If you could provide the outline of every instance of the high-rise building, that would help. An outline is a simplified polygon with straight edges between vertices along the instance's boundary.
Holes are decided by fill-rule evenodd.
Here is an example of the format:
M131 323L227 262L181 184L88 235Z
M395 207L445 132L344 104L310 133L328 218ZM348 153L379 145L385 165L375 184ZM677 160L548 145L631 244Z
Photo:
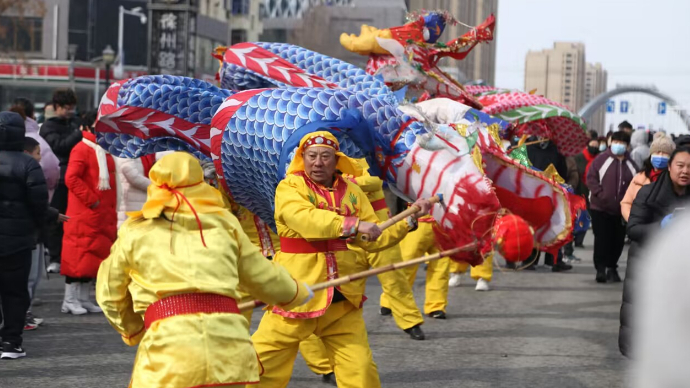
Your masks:
M368 57L353 53L345 49L340 43L339 38L342 33L355 34L359 35L362 23L382 29L404 24L405 6L404 0L325 0L317 1L295 0L263 0L262 6L263 28L262 41L285 42L304 47L310 50L346 61L360 67L365 67Z
M600 63L592 64L587 62L586 66L585 83L585 88L584 105L599 95L607 91L607 72ZM605 133L605 107L600 107L591 117L588 123L588 128L595 130L601 134Z
M458 81L462 82L482 80L493 87L495 80L496 46L496 38L494 35L494 41L477 45L464 60L460 61L449 58L441 59L440 66L448 73L457 77ZM498 0L406 0L409 11L424 9L440 9L447 10L458 20L467 25L474 26L482 23L486 18L492 14L496 15L498 10ZM445 42L456 38L469 31L468 27L458 24L454 26L450 25L446 26L445 30L440 40Z
M585 76L586 72L585 47L583 43L561 42L554 42L554 49L547 49L540 51L529 51L526 57L525 70L525 91L536 90L537 94L543 95L552 100L564 104L574 111L579 110L585 103Z

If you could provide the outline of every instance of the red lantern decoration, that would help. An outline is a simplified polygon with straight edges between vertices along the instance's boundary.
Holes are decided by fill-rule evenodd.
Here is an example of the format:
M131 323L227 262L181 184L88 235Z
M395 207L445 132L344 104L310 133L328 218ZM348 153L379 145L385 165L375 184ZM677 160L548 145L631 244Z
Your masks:
M523 261L529 257L534 247L534 231L524 219L513 214L500 217L494 224L494 232L493 241L496 249L507 261L512 262Z

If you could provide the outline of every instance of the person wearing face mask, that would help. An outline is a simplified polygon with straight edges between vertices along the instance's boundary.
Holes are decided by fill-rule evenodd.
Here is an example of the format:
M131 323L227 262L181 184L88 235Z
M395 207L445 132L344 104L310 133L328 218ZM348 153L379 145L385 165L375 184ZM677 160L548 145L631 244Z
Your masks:
M666 164L655 181L641 188L637 194L631 208L627 229L628 234L632 242L630 249L631 254L628 261L620 316L619 347L622 354L629 357L638 354L631 340L636 326L631 318L633 314L632 299L638 295L636 291L638 276L630 277L630 274L636 274L638 267L648 258L643 255L635 254L642 250L649 242L655 240L655 234L666 227L669 222L673 223L673 217L681 213L684 208L690 205L690 157L690 147L678 147L660 166Z
M608 139L605 137L599 137L599 152L605 152L608 147Z
M48 144L59 161L60 171L58 182L51 200L51 205L64 215L67 209L68 190L65 184L65 177L71 152L74 147L82 140L82 132L75 127L73 117L77 101L75 93L69 89L59 89L54 92L52 99L52 106L56 115L48 119L42 124L39 134ZM48 268L48 272L59 273L62 253L63 228L61 224L57 224L50 227L46 243L50 256L51 263Z
M630 142L630 137L624 132L620 131L612 134L611 139L611 147L606 151L598 155L593 161L587 174L587 184L590 191L590 213L595 240L594 245L594 262L597 272L596 281L600 283L621 281L617 271L617 264L625 244L625 228L624 221L621 215L621 202L630 183L637 172L635 164L630 158L627 148Z
M632 204L638 192L643 186L656 181L660 174L667 168L670 155L675 150L676 146L668 136L661 132L654 134L654 140L650 148L651 156L646 159L643 163L644 170L636 175L627 190L624 198L621 202L621 212L623 217L627 222L629 217Z

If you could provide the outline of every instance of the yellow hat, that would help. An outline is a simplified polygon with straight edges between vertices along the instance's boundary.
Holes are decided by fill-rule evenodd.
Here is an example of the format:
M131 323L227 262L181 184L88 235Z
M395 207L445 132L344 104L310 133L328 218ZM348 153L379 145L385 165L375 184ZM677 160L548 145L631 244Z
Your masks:
M163 157L154 164L149 174L151 182L147 191L147 200L142 209L143 217L149 219L159 217L163 212L189 214L200 213L198 214L220 212L225 209L221 192L204 182L204 173L198 160L190 154L183 152L175 152Z
M306 135L302 138L296 151L293 159L288 168L286 174L291 174L305 170L304 164L303 153L307 148L316 146L323 147L328 147L335 150L335 154L338 158L336 169L340 171L344 174L348 174L356 177L362 175L362 168L358 162L341 152L339 143L333 134L327 131L317 131Z

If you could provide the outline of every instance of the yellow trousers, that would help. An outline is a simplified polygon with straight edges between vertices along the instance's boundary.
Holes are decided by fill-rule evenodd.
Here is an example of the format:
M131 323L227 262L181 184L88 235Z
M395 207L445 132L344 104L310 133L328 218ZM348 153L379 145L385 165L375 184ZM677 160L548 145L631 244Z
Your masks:
M489 282L492 280L493 268L493 253L485 258L484 262L477 266L471 267L470 273L472 279L477 280L481 278ZM470 264L462 262L451 261L450 268L450 273L465 273Z
M333 366L330 360L325 346L319 337L313 335L300 343L299 350L307 365L313 372L320 375L324 375L333 372Z
M394 319L398 327L403 330L422 324L424 320L415 302L411 285L408 280L407 272L400 270L396 270L383 273L377 276L382 286L382 301L385 295L387 303L386 307L390 308ZM390 249L376 254L370 254L367 256L370 266L373 268L381 267L402 261L402 254L399 246L395 246Z
M330 305L323 316L311 319L296 319L286 318L268 311L264 315L258 328L252 337L252 341L264 370L259 386L265 388L282 388L287 386L290 380L299 345L314 334L320 338L326 351L327 359L332 361L339 388L377 388L381 386L377 369L369 346L367 333L361 310L346 300Z
M445 311L447 306L448 287L450 258L443 258L441 259L428 262L426 277L426 294L424 308L424 313L429 314L435 311ZM400 247L403 261L407 261L428 254L433 254L439 252L435 244L435 239L433 231L433 223L425 222L420 222L418 230L411 233L400 243ZM419 265L415 265L404 269L411 287L414 283ZM381 306L390 308L392 299L385 292L381 296Z

